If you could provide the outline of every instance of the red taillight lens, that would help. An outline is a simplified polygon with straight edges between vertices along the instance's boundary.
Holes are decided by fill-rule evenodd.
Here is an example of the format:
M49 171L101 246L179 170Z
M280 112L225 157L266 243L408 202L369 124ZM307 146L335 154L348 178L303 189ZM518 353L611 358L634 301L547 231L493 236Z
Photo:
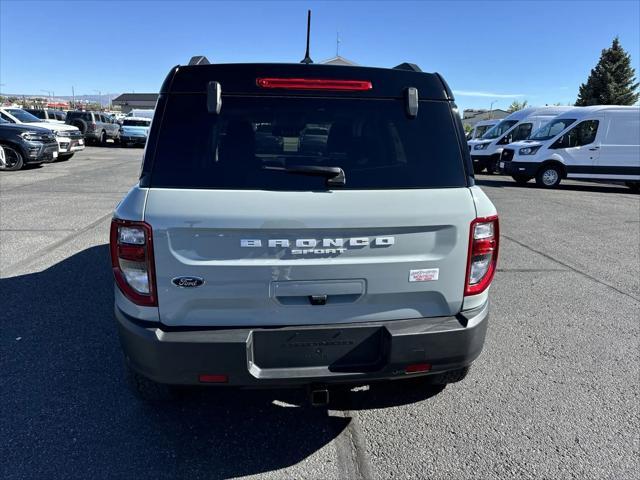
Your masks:
M417 373L426 372L430 371L432 367L431 364L424 363L421 363L417 364L413 364L409 365L405 368L405 372L406 374Z
M87 125L87 129L88 131L92 131L96 129L96 123L90 123L88 124Z
M319 90L350 91L365 91L373 89L371 81L353 80L314 79L299 78L256 78L257 85L262 88L275 89Z
M223 374L200 374L198 378L199 378L199 382L204 383L227 383L228 381L228 376Z
M499 239L499 223L498 216L493 216L484 218L477 218L471 222L470 229L469 249L465 288L465 295L477 295L487 289L493 279L496 269L498 255Z
M112 267L116 283L123 294L133 302L142 306L157 306L153 252L152 235L152 227L144 222L127 221L114 219L111 224L110 245Z

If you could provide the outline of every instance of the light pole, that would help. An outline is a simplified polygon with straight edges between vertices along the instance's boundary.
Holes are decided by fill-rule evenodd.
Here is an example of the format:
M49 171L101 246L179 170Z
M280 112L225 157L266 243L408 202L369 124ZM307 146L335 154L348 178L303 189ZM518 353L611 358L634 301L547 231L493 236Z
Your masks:
M100 107L99 110L102 110L101 92L100 90L94 90L94 92L97 92L99 97L99 103Z
M490 103L489 115L489 119L492 119L493 106L496 102L497 104L497 100L495 100Z
M51 102L51 96L53 93L53 91L52 91L41 89L41 91L47 93L48 97L47 97L49 102Z

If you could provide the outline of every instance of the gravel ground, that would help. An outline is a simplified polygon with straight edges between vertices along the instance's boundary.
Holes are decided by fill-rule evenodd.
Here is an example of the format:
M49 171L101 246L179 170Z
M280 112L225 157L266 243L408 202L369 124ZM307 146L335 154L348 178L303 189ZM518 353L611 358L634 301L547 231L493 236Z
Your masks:
M500 268L493 286L491 323L484 352L465 381L438 391L395 383L335 397L328 410L309 408L301 391L191 391L171 406L153 407L137 402L123 382L120 351L112 316L112 285L106 241L111 210L137 178L142 150L90 147L67 162L0 175L0 280L3 296L0 320L1 479L168 478L222 478L252 476L259 478L462 478L635 478L639 466L640 197L620 186L566 181L554 191L516 186L509 178L479 176L479 182L500 210L502 235Z

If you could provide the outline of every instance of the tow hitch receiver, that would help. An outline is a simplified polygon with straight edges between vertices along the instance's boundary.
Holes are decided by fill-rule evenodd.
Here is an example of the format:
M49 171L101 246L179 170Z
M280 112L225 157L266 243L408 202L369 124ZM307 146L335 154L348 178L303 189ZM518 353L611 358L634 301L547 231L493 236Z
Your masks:
M310 390L310 402L313 407L321 407L329 405L329 391L325 388L320 388L312 387Z

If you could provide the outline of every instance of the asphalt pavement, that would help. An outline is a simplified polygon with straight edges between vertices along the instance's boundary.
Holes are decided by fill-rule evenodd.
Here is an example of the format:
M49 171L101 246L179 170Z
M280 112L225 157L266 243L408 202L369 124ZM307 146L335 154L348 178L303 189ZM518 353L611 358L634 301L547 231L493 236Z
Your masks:
M112 314L113 292L107 244L110 214L117 203L137 179L142 149L89 147L68 161L15 172L0 172L0 459L1 479L172 478L205 479L242 477L269 478L431 478L435 479L552 478L635 478L640 468L640 340L640 199L623 186L567 181L554 191L518 186L505 176L479 176L478 181L499 209L502 234L499 268L491 293L491 319L485 349L466 380L439 391L401 382L335 395L328 409L308 407L304 392L281 390L240 391L220 390L188 391L170 405L152 406L137 401L124 382L121 355Z

